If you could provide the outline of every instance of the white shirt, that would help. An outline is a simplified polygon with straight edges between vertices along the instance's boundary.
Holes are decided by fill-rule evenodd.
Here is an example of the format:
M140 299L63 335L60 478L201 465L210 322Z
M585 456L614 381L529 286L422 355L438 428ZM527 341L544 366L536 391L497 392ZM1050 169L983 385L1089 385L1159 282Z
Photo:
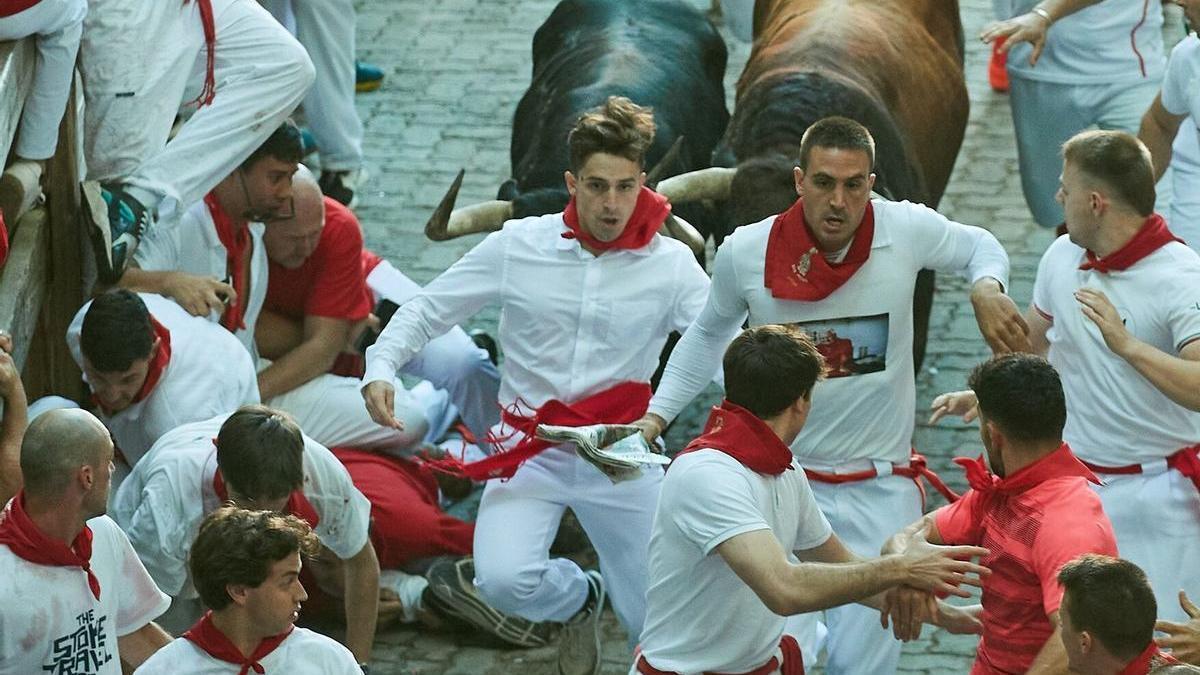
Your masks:
M220 280L232 285L232 276L227 264L227 249L221 242L209 209L203 200L186 210L177 226L168 228L154 228L140 241L133 258L140 268L150 271L180 271L188 274ZM265 300L268 284L269 263L262 238L265 227L262 223L250 222L248 226L251 242L251 255L249 271L249 299L243 299L245 328L236 331L235 336L256 360L257 352L254 342L254 329ZM220 313L213 311L207 318L217 324L220 320Z
M203 516L222 505L212 487L217 465L215 439L228 414L185 425L163 436L119 487L110 509L113 518L127 533L150 574L164 591L174 597L193 598L197 595L192 585L187 565L188 555ZM358 553L367 543L371 505L353 484L346 469L325 447L305 435L303 493L320 517L315 532L322 543L341 559L347 559Z
M1047 334L1050 345L1048 359L1058 369L1063 385L1068 412L1063 437L1079 457L1102 466L1121 466L1160 459L1200 441L1200 413L1191 412L1171 400L1107 347L1096 325L1083 315L1073 293L1081 286L1102 291L1116 307L1128 330L1138 339L1175 357L1184 346L1200 337L1200 256L1184 245L1172 241L1126 270L1105 274L1077 269L1085 259L1084 250L1062 235L1047 249L1039 265L1032 298L1036 310L1053 323Z
M710 282L688 248L676 240L656 235L649 245L637 250L612 250L595 257L581 248L577 240L559 236L568 230L560 213L507 222L502 230L491 234L398 310L377 341L368 351L365 382L388 380L427 343L490 303L501 306L498 337L504 353L499 400L503 406L518 400L535 408L552 399L571 403L625 381L648 381L657 367L659 354L671 330L683 331L701 309Z
M267 674L308 675L353 675L362 673L350 651L333 639L304 628L296 627L272 652L258 662ZM190 675L237 675L239 666L213 657L187 639L179 637L156 652L135 671L135 675L176 675L183 673Z
M87 522L93 533L93 547L90 565L100 584L100 600L96 600L89 587L87 576L80 568L36 565L17 556L5 545L0 545L0 641L0 675L12 675L86 673L94 675L118 675L122 674L117 639L137 631L167 610L170 600L156 586L139 560L124 533L106 516L99 516Z
M1031 67L1028 62L1032 48L1029 43L1016 44L1010 49L1007 64L1009 74L1021 78L1072 85L1133 83L1161 79L1165 62L1162 35L1163 14L1160 0L1105 0L1058 19L1049 29L1043 50L1035 66ZM1036 0L1019 0L1014 8L1015 15L1025 14L1036 4Z
M710 294L703 311L676 346L649 409L670 421L700 392L720 366L725 350L748 317L750 325L798 323L816 339L819 349L831 330L839 340L853 342L857 376L831 377L815 385L812 414L792 448L805 466L818 469L866 459L908 463L915 415L915 387L912 354L912 297L917 273L923 268L964 274L971 282L991 276L1007 287L1008 258L999 242L987 231L953 222L923 205L874 199L875 230L869 258L845 284L820 301L806 302L774 298L764 284L766 244L775 216L736 229L717 251Z
M145 399L109 416L99 409L96 414L109 430L116 445L131 466L135 465L160 436L180 425L236 410L240 406L260 402L255 368L250 356L232 334L217 324L189 314L173 301L155 294L140 293L140 297L153 317L170 332L171 356L167 366L155 387ZM68 328L66 339L73 357L79 366L83 366L80 337L83 320L91 304L90 300L77 313Z
M647 661L658 669L682 673L745 672L765 664L776 651L787 618L772 613L715 550L720 544L741 534L770 529L787 552L816 548L827 541L833 531L815 501L804 473L796 462L777 477L756 473L721 451L706 449L679 456L664 477L650 540L646 623L639 642Z

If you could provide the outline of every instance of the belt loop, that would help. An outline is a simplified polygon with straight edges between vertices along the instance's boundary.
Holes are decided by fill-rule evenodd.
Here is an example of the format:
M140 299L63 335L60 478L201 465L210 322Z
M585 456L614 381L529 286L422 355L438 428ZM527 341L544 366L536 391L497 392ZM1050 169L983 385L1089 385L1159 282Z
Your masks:
M1163 458L1140 464L1142 474L1158 474L1165 473L1169 468L1167 458Z
M873 466L877 477L889 476L894 473L894 465L890 462L879 460L871 460Z

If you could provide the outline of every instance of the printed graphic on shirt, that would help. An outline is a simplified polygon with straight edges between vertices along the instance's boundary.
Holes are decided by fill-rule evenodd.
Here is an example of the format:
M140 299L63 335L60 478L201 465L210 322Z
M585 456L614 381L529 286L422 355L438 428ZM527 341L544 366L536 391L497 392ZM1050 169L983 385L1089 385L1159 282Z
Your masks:
M826 378L854 376L883 371L886 367L886 358L889 333L889 314L884 313L875 315L795 323L812 339L818 351L825 358L827 366Z
M111 661L113 657L107 641L105 626L108 616L96 616L95 610L90 609L76 616L77 629L53 640L49 663L42 665L42 672L58 675L98 673L103 665Z

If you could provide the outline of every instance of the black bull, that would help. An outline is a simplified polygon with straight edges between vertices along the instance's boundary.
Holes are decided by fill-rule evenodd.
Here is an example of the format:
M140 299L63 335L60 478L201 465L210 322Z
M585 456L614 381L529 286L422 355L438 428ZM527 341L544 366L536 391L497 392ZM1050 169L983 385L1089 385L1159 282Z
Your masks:
M936 207L948 181L965 129L969 106L962 71L962 33L957 0L757 0L754 19L755 45L738 83L734 116L715 156L715 164L738 168L729 188L726 229L761 220L790 206L796 198L792 169L797 163L800 138L811 123L833 114L852 118L868 127L876 141L876 191L891 199L904 199ZM926 270L919 275L914 295L914 356L918 369L923 359L934 286L933 272Z
M603 103L611 95L625 96L637 104L653 107L657 133L645 160L648 169L655 168L679 136L684 138L677 160L659 170L660 178L710 166L711 155L728 122L723 82L727 58L726 46L710 22L695 8L678 0L563 0L534 34L532 83L515 110L511 149L512 177L500 187L498 199L512 201L512 216L518 218L562 211L568 200L563 175L568 166L567 136L582 113ZM701 216L682 205L676 212L706 234Z

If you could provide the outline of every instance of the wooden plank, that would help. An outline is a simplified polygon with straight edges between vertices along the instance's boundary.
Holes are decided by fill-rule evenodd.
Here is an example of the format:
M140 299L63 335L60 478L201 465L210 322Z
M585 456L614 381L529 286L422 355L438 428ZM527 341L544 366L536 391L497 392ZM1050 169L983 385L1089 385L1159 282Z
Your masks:
M34 208L20 219L7 261L0 276L0 328L8 331L13 336L14 348L14 359L18 367L24 372L28 353L39 323L38 318L45 295L48 260L49 231L46 211L42 208Z
M85 297L82 254L89 241L82 225L80 210L80 182L78 158L83 151L79 131L77 98L81 97L79 79L75 78L60 128L56 153L47 164L44 184L47 200L49 233L48 242L49 254L46 299L42 309L41 326L38 342L45 348L40 349L43 379L38 379L35 372L27 372L25 380L30 395L53 393L80 400L83 393L82 376L66 345L65 337L68 326Z
M33 37L17 41L0 42L0 164L4 164L11 148L16 133L25 99L32 85L35 62L35 43Z

